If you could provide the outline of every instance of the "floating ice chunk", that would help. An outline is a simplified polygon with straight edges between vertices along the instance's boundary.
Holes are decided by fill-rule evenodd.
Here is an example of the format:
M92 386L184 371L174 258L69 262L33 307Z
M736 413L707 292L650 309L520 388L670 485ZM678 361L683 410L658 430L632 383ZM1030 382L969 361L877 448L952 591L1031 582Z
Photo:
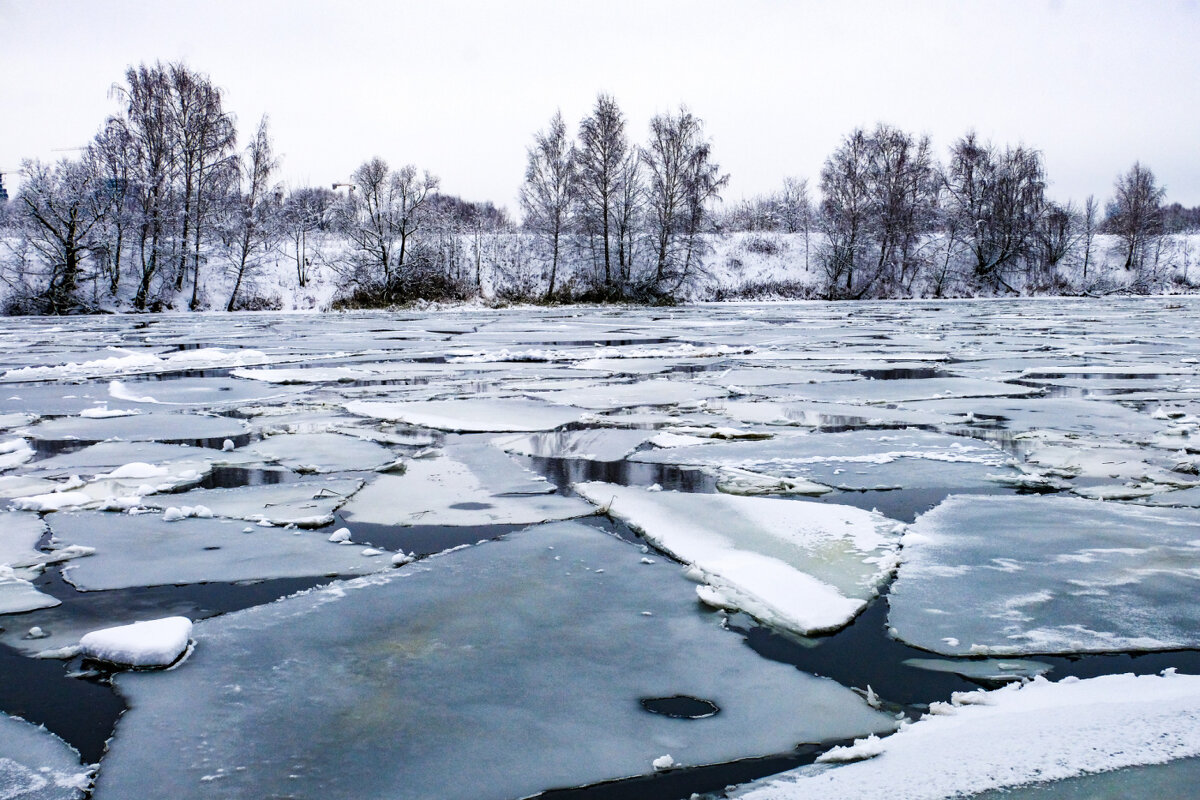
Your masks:
M167 507L162 518L164 522L172 522L184 519L191 518L208 519L214 516L213 512L205 506L201 505L195 506Z
M122 466L106 474L97 475L98 478L131 479L148 479L166 476L170 472L164 467L158 467L142 462L133 462Z
M0 615L24 613L38 609L59 606L61 601L36 589L31 582L17 576L13 568L6 565L0 565Z
M340 434L330 433L297 433L272 436L241 448L238 452L245 456L257 456L264 461L277 462L301 472L316 473L350 470L370 470L393 461L394 457L391 451L375 443Z
M666 754L656 758L652 762L652 766L655 771L665 771L679 766L678 762L669 754Z
M11 469L32 459L36 453L26 440L18 438L11 440L0 442L0 470Z
M803 634L834 631L851 621L889 576L895 565L900 524L881 515L855 508L785 500L671 492L648 493L639 489L602 483L576 484L574 491L642 532L655 545L695 568L722 599L713 605L738 608L768 623Z
M1047 782L1082 775L1200 755L1200 727L1194 723L1200 712L1200 677L1179 675L1157 676L1110 675L1084 680L1067 679L1055 684L1039 678L1028 684L1014 684L989 692L956 693L954 703L938 704L926 717L879 741L861 740L850 748L834 749L825 761L844 760L843 756L877 754L871 759L841 766L806 766L733 794L743 800L783 800L882 797L927 800L974 795L979 792Z
M353 549L330 544L320 533L294 532L275 527L257 527L252 534L241 533L242 525L228 520L189 518L166 524L156 515L117 515L94 512L55 515L50 525L57 538L96 549L92 557L72 562L63 569L64 579L84 592L156 585L330 575L360 575L383 568L359 557Z
M84 442L99 442L111 439L128 441L188 442L246 435L247 427L241 422L233 418L184 413L156 413L118 417L93 419L65 418L45 420L26 429L26 433L33 438L45 440L78 440Z
M10 499L18 497L52 492L59 486L56 482L41 478L13 475L0 477L0 499Z
M1160 491L1144 499L1146 505L1185 507L1200 507L1200 486L1190 488L1170 491Z
M952 398L1015 397L1039 394L1043 389L1015 384L969 378L947 378L851 381L790 386L789 397L798 400L867 404Z
M118 380L112 380L109 384L109 394L115 399L124 401L151 404L159 404L158 400L151 396L137 393L127 387L127 385Z
M511 491L512 477L521 475L520 468L501 452L493 450L492 455L508 462L502 469L480 469L449 456L412 461L403 476L380 475L355 496L342 510L354 521L377 524L466 526L508 524L526 524L584 516L593 513L591 506L581 500L545 493L544 488L552 488L542 482L522 481L528 490L520 495Z
M994 485L993 475L1011 467L1011 458L995 445L968 438L917 430L856 430L837 433L803 433L776 437L767 441L731 441L636 452L628 459L637 462L674 464L684 466L738 469L776 478L797 479L853 490L900 486L907 488L985 486Z
M863 739L856 740L852 745L835 747L817 757L816 763L849 763L866 760L881 755L885 749L884 741L874 734Z
M345 408L352 414L448 431L469 432L515 432L551 430L580 419L585 412L581 409L558 406L530 400L498 399L466 399L417 402L377 402L353 401L345 404Z
M0 413L0 430L7 430L25 426L37 421L37 416L32 414L22 413Z
M993 682L1005 682L1026 679L1045 674L1053 669L1053 665L1042 661L1014 659L985 659L955 660L911 658L903 661L906 666L929 671L951 673L970 679Z
M779 478L733 468L722 468L717 471L717 489L723 493L748 496L761 495L794 495L819 496L833 491L832 487L799 478Z
M238 378L256 380L276 384L299 384L347 382L371 378L375 373L370 370L348 367L314 367L310 368L237 369L233 370L230 374Z
M18 510L41 512L52 512L70 508L77 508L85 506L95 501L90 495L79 491L63 491L25 497L14 498L11 502L11 506Z
M187 649L192 629L192 622L184 617L175 616L93 631L83 636L79 643L83 656L123 666L138 667L166 667L175 662Z
M645 406L677 405L689 401L704 400L727 396L725 391L708 385L676 380L649 380L631 383L605 383L583 388L531 393L530 395L556 404L598 410Z
M106 405L102 405L85 409L80 412L80 417L94 419L131 416L137 415L142 413L140 409L109 409Z
M10 565L27 563L32 559L36 559L39 553L37 546L47 530L45 523L40 519L30 515L7 512L0 512L0 565Z
M900 638L919 647L948 655L1099 652L1168 649L1200 646L1200 611L1194 599L1200 587L1200 550L1192 544L1200 537L1200 511L1193 509L1158 509L1064 497L988 496L954 495L912 525L904 541L898 578L889 595L889 623Z
M1099 500L1135 500L1149 497L1162 490L1160 486L1151 485L1147 486L1117 484L1080 487L1072 488L1073 493L1082 497Z
M531 796L539 791L649 773L666 748L684 765L711 764L790 749L799 741L823 741L894 729L896 722L841 685L756 656L737 635L722 629L718 617L698 612L689 586L671 564L640 565L638 549L587 526L568 523L545 526L388 572L200 622L194 631L198 645L184 669L159 674L125 673L114 679L131 706L118 723L95 794L96 800L149 796L191 797L218 789L222 796L265 797L296 792L295 765L303 760L305 781L325 798L432 797L448 800ZM722 712L703 719L683 721L643 711L639 699L680 695L710 699ZM216 765L254 764L250 770L229 769L212 787L202 781Z
M350 541L351 537L351 531L345 527L340 527L328 537L328 541L335 543L341 543Z
M610 462L619 461L629 455L654 435L650 431L603 428L596 429L561 431L502 437L495 438L492 443L506 452L534 457L551 458L569 458Z
M46 729L0 712L0 797L15 800L79 800L84 797L91 778L90 771L81 765L79 753Z
M226 489L196 490L185 493L143 499L143 505L148 508L167 508L167 500L176 502L181 499L197 503L194 509L204 509L208 515L257 522L263 521L276 526L295 525L302 528L322 527L333 522L333 513L363 486L363 481L359 479L311 480L277 484L257 485ZM182 516L173 516L176 520L189 516L202 516L198 513L186 514L180 509Z

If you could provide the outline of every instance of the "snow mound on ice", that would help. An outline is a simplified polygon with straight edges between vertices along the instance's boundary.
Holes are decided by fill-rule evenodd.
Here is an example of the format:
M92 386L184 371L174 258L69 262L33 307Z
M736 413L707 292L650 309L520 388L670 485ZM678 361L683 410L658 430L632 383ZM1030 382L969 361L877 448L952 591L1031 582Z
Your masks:
M743 800L781 800L886 797L896 800L931 800L975 794L986 790L1040 783L1143 764L1155 764L1200 754L1200 677L1168 673L1161 676L1110 675L1084 680L1069 678L1054 684L1040 677L1027 684L1014 684L989 692L955 693L952 703L935 703L927 716L883 740L861 740L849 748L837 748L825 756L826 762L876 756L838 767L806 767L769 780L736 795Z
M192 629L192 622L184 617L175 616L93 631L80 638L81 654L94 659L125 666L140 667L165 667L175 662L187 648Z

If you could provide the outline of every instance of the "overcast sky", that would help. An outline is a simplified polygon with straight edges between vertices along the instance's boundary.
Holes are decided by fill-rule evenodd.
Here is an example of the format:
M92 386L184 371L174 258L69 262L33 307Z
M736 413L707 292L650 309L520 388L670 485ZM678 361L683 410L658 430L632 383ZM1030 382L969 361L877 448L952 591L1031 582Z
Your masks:
M1152 168L1174 201L1200 206L1200 3L1195 0L928 2L805 2L776 0L430 0L425 2L280 0L0 0L0 170L16 170L22 157L57 158L86 143L117 105L108 92L130 63L183 60L221 86L246 142L261 114L269 113L284 180L291 185L333 183L376 154L396 165L412 162L442 177L442 191L513 208L531 137L559 107L573 130L601 90L615 96L626 115L631 139L643 141L651 115L685 103L706 122L716 158L731 175L727 201L769 192L788 174L818 179L822 162L852 127L885 121L932 137L939 156L969 127L1000 144L1023 142L1042 150L1055 199L1108 198L1114 177L1138 159Z

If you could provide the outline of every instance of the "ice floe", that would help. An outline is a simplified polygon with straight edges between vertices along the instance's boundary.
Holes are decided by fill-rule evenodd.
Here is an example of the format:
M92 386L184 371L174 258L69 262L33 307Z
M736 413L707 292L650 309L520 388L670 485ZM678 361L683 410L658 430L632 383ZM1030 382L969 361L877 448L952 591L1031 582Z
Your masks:
M574 490L611 515L627 522L657 547L697 569L704 584L701 599L711 605L742 610L767 623L803 634L832 631L847 624L877 592L895 567L900 524L881 515L850 507L774 499L662 492L595 482L575 485Z
M531 400L507 399L466 399L420 402L381 402L357 401L346 403L344 408L352 414L448 431L465 432L515 432L552 430L578 420L587 412L583 409L558 406Z
M243 456L253 456L269 463L279 463L299 472L320 473L353 470L371 470L391 463L396 457L390 450L375 443L350 436L333 433L298 433L271 436L234 451Z
M273 527L252 526L247 534L245 522L192 516L166 523L158 514L132 515L97 512L60 513L50 520L52 532L62 541L95 549L94 556L72 562L63 569L64 579L84 592L135 587L215 581L227 582L275 578L332 575L358 575L388 567L384 559L364 559L350 549L329 543L321 533Z
M86 634L80 639L80 652L86 657L121 666L145 668L166 667L178 660L187 649L192 629L192 621L184 617L175 616L145 621L93 631Z
M952 496L931 512L919 517L903 539L902 563L889 598L889 624L901 639L922 648L947 655L1105 652L1200 647L1200 611L1193 600L1200 589L1200 509L1146 508L1063 496Z
M442 456L408 462L404 475L382 475L374 479L342 509L352 521L376 524L411 526L418 525L467 526L532 523L572 518L594 513L590 505L577 499L551 494L553 487L542 478L524 469L497 450L481 449L472 453L460 453L460 457Z
M277 484L257 485L223 489L199 490L141 499L141 507L168 510L186 502L190 508L202 508L210 516L238 519L276 526L293 526L301 528L318 528L332 523L336 511L364 485L362 479L343 479L339 480L310 480ZM175 518L205 515L194 513L181 515Z
M795 744L889 731L896 722L836 683L760 658L714 616L697 609L690 587L667 562L646 566L636 548L587 526L559 522L378 575L198 623L192 633L198 645L184 668L161 674L124 673L115 680L133 707L120 719L93 796L100 800L148 795L264 797L297 791L297 768L324 799L405 796L471 800L528 796L542 790L652 773L654 760L668 751L680 765L708 764L792 749ZM682 720L645 712L638 700L681 694L712 700L721 712L703 719Z
M90 784L91 770L81 766L79 753L46 729L0 711L0 797L13 800L81 800Z
M820 765L805 767L735 794L741 800L782 800L887 797L899 800L935 800L1052 781L1200 755L1200 677L1170 674L1159 676L1108 675L1084 680L1069 678L1053 683L1041 678L987 692L956 693L950 703L935 703L928 715L889 737L860 740L850 747L836 749Z

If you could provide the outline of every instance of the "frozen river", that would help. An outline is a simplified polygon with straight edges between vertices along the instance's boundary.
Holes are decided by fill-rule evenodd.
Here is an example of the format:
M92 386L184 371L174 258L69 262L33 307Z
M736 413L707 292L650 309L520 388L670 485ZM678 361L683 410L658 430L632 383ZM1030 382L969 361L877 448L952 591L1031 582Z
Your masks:
M947 797L1027 786L1028 797L1185 796L1200 767L1200 300L1151 299L735 305L656 309L573 308L353 314L120 316L0 322L0 798L508 798Z

